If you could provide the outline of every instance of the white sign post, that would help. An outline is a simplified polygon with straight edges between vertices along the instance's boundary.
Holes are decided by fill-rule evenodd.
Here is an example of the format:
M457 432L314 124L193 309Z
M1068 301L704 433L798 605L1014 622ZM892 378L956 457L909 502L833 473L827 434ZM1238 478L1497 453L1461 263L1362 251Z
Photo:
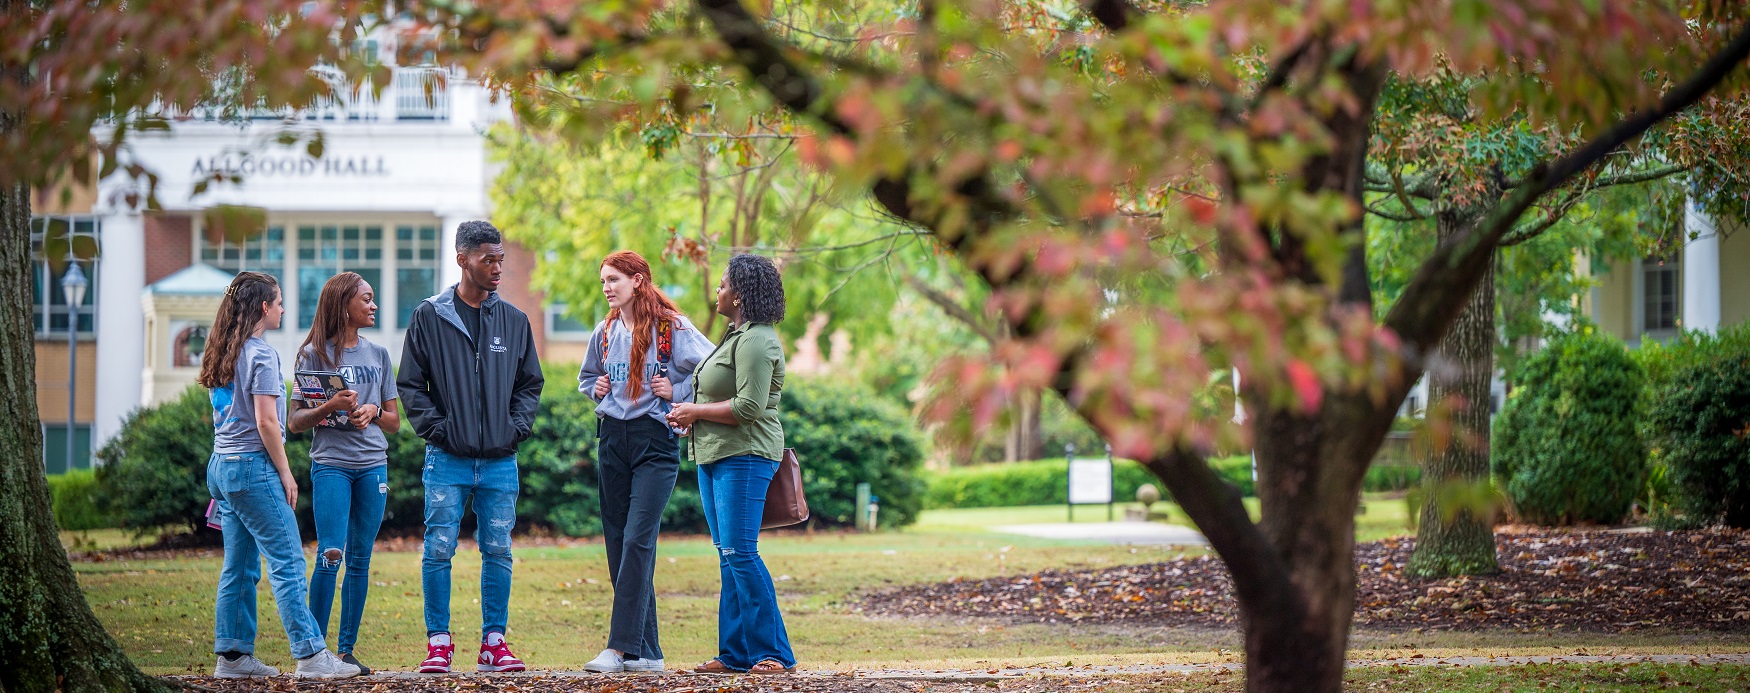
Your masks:
M1069 521L1073 522L1073 507L1077 504L1106 504L1108 508L1108 521L1114 520L1113 490L1113 464L1108 445L1108 457L1104 459L1078 459L1073 457L1074 445L1066 445L1066 456L1068 464L1067 479L1067 507Z

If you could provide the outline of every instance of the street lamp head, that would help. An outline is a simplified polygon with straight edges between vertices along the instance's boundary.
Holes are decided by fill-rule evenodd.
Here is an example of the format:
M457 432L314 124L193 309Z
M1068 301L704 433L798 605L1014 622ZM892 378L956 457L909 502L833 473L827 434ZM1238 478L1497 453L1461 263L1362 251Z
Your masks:
M70 305L76 310L78 306L82 305L88 283L84 273L80 266L76 263L70 263L62 279L61 284Z

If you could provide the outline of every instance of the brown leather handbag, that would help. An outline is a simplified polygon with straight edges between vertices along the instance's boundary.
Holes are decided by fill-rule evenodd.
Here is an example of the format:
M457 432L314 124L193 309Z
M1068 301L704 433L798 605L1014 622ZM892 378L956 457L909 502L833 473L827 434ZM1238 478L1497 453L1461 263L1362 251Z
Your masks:
M793 448L784 448L777 469L772 479L766 497L760 529L769 529L789 526L805 522L809 519L810 513L805 496L799 462Z

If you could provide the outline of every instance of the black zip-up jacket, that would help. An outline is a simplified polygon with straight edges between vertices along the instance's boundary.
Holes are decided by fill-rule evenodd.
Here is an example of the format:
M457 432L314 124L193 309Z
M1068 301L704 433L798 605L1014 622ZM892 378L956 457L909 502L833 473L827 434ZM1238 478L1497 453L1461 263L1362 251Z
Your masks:
M544 382L527 316L493 292L480 306L481 335L469 335L455 307L455 285L425 300L414 311L406 332L397 382L403 405L416 433L430 444L458 457L495 458L511 455L530 434Z

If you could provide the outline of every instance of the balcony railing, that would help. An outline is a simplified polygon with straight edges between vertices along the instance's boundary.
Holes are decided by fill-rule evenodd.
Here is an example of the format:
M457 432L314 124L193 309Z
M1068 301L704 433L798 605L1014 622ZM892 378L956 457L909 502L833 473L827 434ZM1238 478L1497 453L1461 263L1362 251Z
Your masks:
M447 70L437 67L398 67L393 69L391 86L379 96L374 94L369 84L355 91L343 83L336 83L333 96L320 97L304 108L257 108L241 111L214 106L202 106L186 110L155 108L156 113L175 120L298 120L332 122L437 121L448 121L451 111L450 81L452 77Z

